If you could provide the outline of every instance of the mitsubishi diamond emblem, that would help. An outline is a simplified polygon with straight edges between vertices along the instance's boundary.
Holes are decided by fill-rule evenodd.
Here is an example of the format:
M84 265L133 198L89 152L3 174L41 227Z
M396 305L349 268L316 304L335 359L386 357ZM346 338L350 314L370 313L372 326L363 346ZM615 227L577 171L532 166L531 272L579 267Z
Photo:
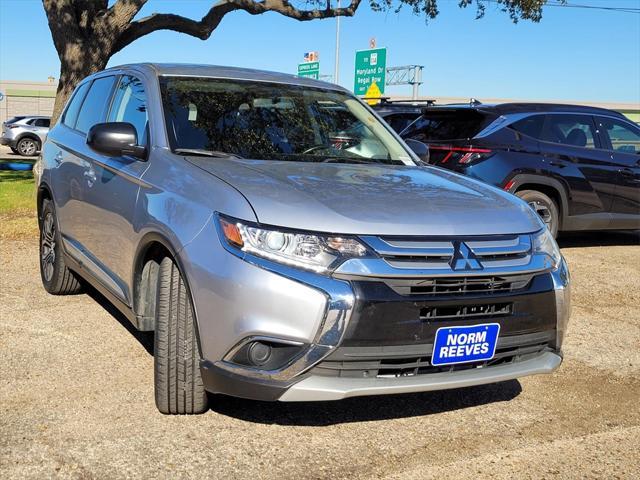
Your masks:
M449 263L453 271L454 270L478 270L483 268L478 259L471 250L464 242L458 241L453 241L454 253Z

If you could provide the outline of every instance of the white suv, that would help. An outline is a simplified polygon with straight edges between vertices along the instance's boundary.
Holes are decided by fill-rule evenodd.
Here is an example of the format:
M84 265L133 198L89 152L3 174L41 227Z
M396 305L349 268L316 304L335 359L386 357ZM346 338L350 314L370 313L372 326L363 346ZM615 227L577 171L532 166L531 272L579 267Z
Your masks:
M13 152L23 156L33 156L39 151L49 131L50 125L50 117L42 116L16 116L11 118L2 124L2 135L0 138L0 144L9 146Z

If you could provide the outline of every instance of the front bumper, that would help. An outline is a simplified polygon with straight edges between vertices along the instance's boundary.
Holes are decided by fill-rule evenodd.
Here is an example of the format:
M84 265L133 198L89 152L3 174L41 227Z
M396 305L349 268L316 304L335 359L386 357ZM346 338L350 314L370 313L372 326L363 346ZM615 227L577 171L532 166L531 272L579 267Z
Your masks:
M409 393L459 388L505 381L536 374L550 373L557 369L562 362L562 358L558 353L550 352L544 352L531 358L510 364L481 368L470 369L454 372L446 372L395 378L337 378L313 375L308 376L285 391L279 400L284 401L319 401L338 400L350 397L373 395Z
M402 351L401 357L418 357L418 364L429 361L435 327L427 322L405 322L402 315L410 317L430 303L395 295L388 303L372 295L373 282L351 282L300 271L247 255L242 259L251 265L294 281L326 296L326 311L315 337L306 343L303 353L278 370L267 371L231 363L226 356L219 360L204 360L200 366L207 391L260 400L301 401L335 400L355 396L403 393L455 388L503 381L529 375L553 372L562 362L561 346L570 313L570 283L568 270L564 260L556 270L535 275L527 290L514 295L484 296L482 302L510 303L513 316L490 320L500 322L505 336L501 337L499 347L512 348L508 361L468 364L450 371L416 370L408 376L404 370L391 377L380 375L379 367L345 375L326 375L326 366L345 348L387 350L391 347ZM433 301L438 304L478 304L478 296L473 296ZM449 324L468 325L490 321L488 319L460 318Z

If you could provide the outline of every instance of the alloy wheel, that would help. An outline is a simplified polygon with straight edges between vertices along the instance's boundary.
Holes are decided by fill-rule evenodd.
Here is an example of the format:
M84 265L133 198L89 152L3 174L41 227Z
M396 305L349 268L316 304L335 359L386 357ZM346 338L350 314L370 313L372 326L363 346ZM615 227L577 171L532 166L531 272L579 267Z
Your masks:
M55 221L52 213L48 212L45 217L42 225L41 242L41 254L42 270L46 281L48 282L52 279L54 272L56 254L55 251L56 244L55 235Z
M552 214L548 206L538 201L529 202L530 207L538 214L547 226L549 228L551 227L552 219Z
M29 139L25 139L20 142L18 146L19 152L23 155L27 156L31 156L35 154L37 150L37 146L35 141Z

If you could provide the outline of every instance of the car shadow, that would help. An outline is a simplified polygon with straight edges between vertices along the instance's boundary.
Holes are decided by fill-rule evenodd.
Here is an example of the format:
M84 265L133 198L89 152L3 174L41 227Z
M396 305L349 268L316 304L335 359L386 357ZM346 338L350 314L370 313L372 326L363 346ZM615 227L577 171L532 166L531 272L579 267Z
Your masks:
M431 415L494 403L510 401L517 397L522 391L521 383L517 379L493 384L448 390L418 393L349 398L344 400L319 402L261 402L219 395L211 396L211 411L227 416L254 423L288 426L327 426L348 423L375 421Z
M93 287L85 282L83 282L83 287L87 295L88 295L105 310L127 330L141 345L149 355L153 355L154 347L154 337L153 332L146 332L137 330L131 323L126 316L119 311L109 300Z
M599 246L619 246L640 245L640 229L633 231L610 231L588 232L577 232L563 233L558 239L558 243L561 248L590 247Z

